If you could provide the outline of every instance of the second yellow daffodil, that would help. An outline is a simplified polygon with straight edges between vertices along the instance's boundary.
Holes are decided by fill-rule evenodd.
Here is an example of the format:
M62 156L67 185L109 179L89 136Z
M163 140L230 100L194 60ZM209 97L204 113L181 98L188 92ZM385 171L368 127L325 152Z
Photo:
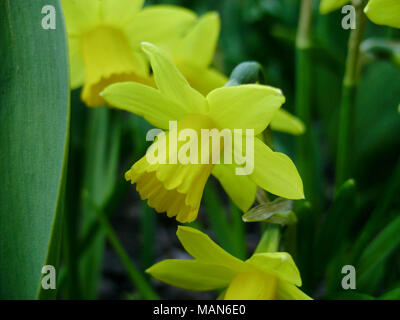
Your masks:
M171 121L177 121L178 131L189 128L200 134L201 129L218 130L253 129L256 136L266 128L277 111L286 100L279 89L257 84L218 88L210 92L206 97L191 87L169 57L158 48L150 43L145 43L141 45L150 59L155 81L158 89L134 82L118 83L107 87L102 93L103 98L114 107L129 111L142 116L154 126L163 129L169 129ZM254 203L257 185L272 193L285 198L300 199L304 197L302 181L294 164L286 155L271 150L261 140L253 137L251 141L254 147L253 161L254 165L252 173L248 175L237 175L236 170L238 166L234 163L230 164L222 163L173 163L171 159L177 156L171 153L171 148L167 151L168 162L151 164L145 156L132 166L126 174L126 179L137 184L136 188L143 199L148 199L148 204L159 212L166 212L171 217L175 216L179 222L188 222L196 220L205 184L211 174L216 176L238 207L245 211Z
M83 85L82 100L90 107L102 106L106 103L98 94L107 86L113 83L124 81L135 81L143 83L151 83L148 66L140 48L140 41L150 41L157 44L166 44L174 41L181 36L191 27L195 24L196 18L194 13L181 7L158 5L142 8L144 0L62 0L63 9L65 14L69 45L71 77L71 84L72 90Z
M396 28L400 28L400 0L369 0L367 5L364 10L365 13L371 21L379 25L385 25L390 26ZM350 0L322 0L320 4L320 12L325 14L340 8L344 5L351 2Z
M147 272L157 279L170 285L189 290L204 291L226 289L218 298L228 300L308 300L312 299L298 288L302 284L300 274L290 254L283 252L257 253L245 261L240 260L226 252L214 242L205 234L193 228L180 226L177 231L177 235L184 248L195 260L164 260L149 268Z

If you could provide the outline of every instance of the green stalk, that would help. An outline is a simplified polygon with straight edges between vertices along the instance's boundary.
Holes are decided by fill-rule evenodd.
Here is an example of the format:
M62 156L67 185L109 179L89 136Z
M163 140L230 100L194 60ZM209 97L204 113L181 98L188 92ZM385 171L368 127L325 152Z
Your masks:
M353 0L353 4L356 10L356 28L351 31L348 44L348 50L344 77L342 86L342 96L340 108L339 131L336 165L336 189L340 187L348 178L351 178L352 166L352 156L354 141L355 109L355 103L358 84L358 78L360 62L360 45L364 34L366 22L366 18L363 12L364 5L362 0Z
M310 198L313 192L312 182L313 180L313 161L312 144L313 146L311 131L312 131L311 122L311 82L312 78L311 69L312 64L311 59L311 38L312 8L312 0L302 0L301 3L298 27L296 39L296 93L295 102L296 114L304 123L306 127L306 132L297 138L296 163L303 180L306 198Z
M254 253L270 252L274 252L278 251L280 241L281 237L280 226L278 225L272 224L268 224L265 229L258 245Z
M155 255L154 251L155 251L154 245L156 242L156 228L157 214L154 209L148 207L146 201L142 201L140 205L141 209L140 227L141 233L141 262L143 267L146 268L150 267L154 263Z
M261 226L263 233L260 240L254 253L270 252L274 252L278 251L280 241L281 237L281 229L279 225L267 223L262 223ZM256 199L259 204L264 204L270 202L267 193L262 189L258 187Z

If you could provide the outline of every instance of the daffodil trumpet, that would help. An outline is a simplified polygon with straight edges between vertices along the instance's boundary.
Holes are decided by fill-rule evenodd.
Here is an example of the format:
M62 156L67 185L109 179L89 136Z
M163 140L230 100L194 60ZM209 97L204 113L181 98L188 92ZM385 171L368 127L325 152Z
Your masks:
M106 103L99 94L104 88L111 84L124 81L133 81L151 85L153 81L150 75L148 65L140 49L140 42L145 40L166 46L175 42L185 34L186 30L194 26L196 22L196 15L189 10L176 6L156 5L143 8L144 0L62 0L63 11L65 15L69 46L71 85L72 90L83 85L81 97L87 106L94 107L102 106ZM155 23L163 27L154 27Z
M146 137L147 141L153 141L152 138L156 135L157 140L149 149L146 155L147 162L151 164L218 164L222 163L226 164L230 164L234 163L239 165L235 170L236 175L248 175L252 173L254 169L254 129L246 129L244 134L242 129L237 129L231 130L226 128L221 130L214 128L217 126L211 123L210 120L200 115L188 115L179 121L179 130L177 121L169 121L169 129L167 133L156 129L150 130ZM209 128L205 128L208 124Z
M290 254L283 252L272 252L256 253L244 262L229 254L215 243L205 234L191 227L178 226L177 236L185 249L195 260L164 260L150 267L146 272L156 279L173 286L188 290L201 291L224 290L218 299L233 300L309 300L312 299L298 288L302 285L300 274Z
M142 198L148 200L148 204L159 212L166 212L169 217L174 217L181 222L188 222L196 220L205 184L211 174L217 178L236 205L244 211L248 210L254 202L257 186L282 197L293 199L304 198L302 181L292 161L284 154L272 151L256 136L265 130L285 99L280 90L269 86L254 84L218 88L210 92L206 97L191 87L185 78L167 55L153 44L143 42L142 47L150 60L157 89L139 83L129 82L114 84L108 87L102 92L102 96L110 105L142 116L153 125L161 129L169 129L169 121L177 121L177 135L181 130L189 128L201 135L201 129L220 130L226 129L232 132L240 128L244 133L248 129L254 130L254 136L250 141L254 146L253 158L247 163L254 163L254 169L250 175L237 175L237 168L243 168L243 164L232 161L231 165L222 161L218 164L208 163L168 163L180 148L174 149L167 145L166 163L149 163L145 154L125 175L126 179L136 184L136 188ZM220 157L224 156L223 150L225 146L221 142ZM169 141L166 137L172 132L168 132L163 139ZM246 144L246 139L242 136L242 142ZM185 143L180 141L178 147ZM202 156L200 151L196 157ZM240 150L234 146L233 150ZM241 139L235 139L235 143Z

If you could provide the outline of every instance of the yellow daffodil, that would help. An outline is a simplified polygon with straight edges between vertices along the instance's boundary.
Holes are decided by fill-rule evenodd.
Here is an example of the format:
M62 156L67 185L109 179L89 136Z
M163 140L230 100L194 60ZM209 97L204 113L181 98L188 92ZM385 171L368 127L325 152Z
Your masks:
M290 254L285 252L257 253L245 261L240 260L226 252L214 242L205 234L195 229L179 225L177 235L184 248L195 260L164 260L145 270L155 278L170 285L189 290L204 291L226 289L219 298L227 300L310 300L310 298L297 287L302 285L300 274Z
M166 48L166 51L173 61L192 87L204 95L206 95L215 89L224 86L228 80L226 76L210 66L212 62L216 48L220 31L220 20L217 13L211 12L200 18L198 23L183 37L178 39L176 43ZM301 134L306 130L301 120L292 115L288 112L280 109L276 113L270 124L273 130L284 132L296 135Z
M219 15L215 12L210 12L201 17L198 22L185 36L178 39L176 43L166 49L166 52L173 61L180 71L185 77L191 86L204 95L206 95L211 91L216 88L224 86L228 80L226 76L214 68L210 67L213 59L217 44L220 30L220 22Z
M195 25L196 15L187 9L171 6L152 6L142 9L144 0L62 0L63 9L65 14L69 44L71 75L71 85L73 89L83 85L82 100L89 106L94 107L104 105L104 100L98 95L105 87L113 83L124 81L136 81L144 83L152 83L149 74L148 65L140 49L140 42L146 40L158 44L168 43L183 35L186 29Z
M370 0L364 10L369 19L373 22L380 25L387 25L396 28L400 28L400 0Z
M172 120L177 121L177 131L189 128L198 133L203 129L225 129L232 133L236 129L254 129L254 135L261 133L268 125L271 119L285 100L280 90L267 86L254 84L219 88L212 91L206 97L193 89L168 56L157 47L149 43L143 43L142 47L150 59L155 81L158 89L138 83L130 82L114 84L106 88L102 93L103 98L114 107L129 111L142 116L154 126L163 129L168 129ZM143 199L148 199L148 204L159 212L166 212L169 217L175 216L179 222L190 222L196 219L205 184L211 173L216 176L238 207L245 211L254 203L257 185L274 194L291 199L299 199L304 197L302 181L294 164L286 155L272 151L261 140L253 137L248 144L254 144L253 170L250 175L236 175L237 164L214 164L212 160L207 163L172 163L177 154L172 152L172 146L166 153L169 160L165 163L149 163L146 155L133 165L125 175L126 179L137 184L136 188Z
M400 0L370 0L364 10L365 13L371 21L379 25L385 25L390 26L396 28L400 28ZM349 0L322 0L320 4L320 11L323 15L339 8L346 4L352 2Z

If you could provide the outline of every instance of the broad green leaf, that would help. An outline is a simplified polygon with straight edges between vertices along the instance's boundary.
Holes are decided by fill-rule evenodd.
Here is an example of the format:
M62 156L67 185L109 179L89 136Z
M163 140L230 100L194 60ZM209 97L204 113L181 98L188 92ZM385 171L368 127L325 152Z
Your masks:
M0 75L0 169L1 173L0 186L0 259L1 263L0 282L0 298L18 299L50 298L55 296L56 290L38 293L41 287L42 267L47 264L52 264L58 271L58 262L62 203L69 121L69 81L67 47L62 10L59 1L44 1L5 0L0 2L0 57L2 68ZM56 10L56 30L46 30L42 28L42 8L50 3Z

